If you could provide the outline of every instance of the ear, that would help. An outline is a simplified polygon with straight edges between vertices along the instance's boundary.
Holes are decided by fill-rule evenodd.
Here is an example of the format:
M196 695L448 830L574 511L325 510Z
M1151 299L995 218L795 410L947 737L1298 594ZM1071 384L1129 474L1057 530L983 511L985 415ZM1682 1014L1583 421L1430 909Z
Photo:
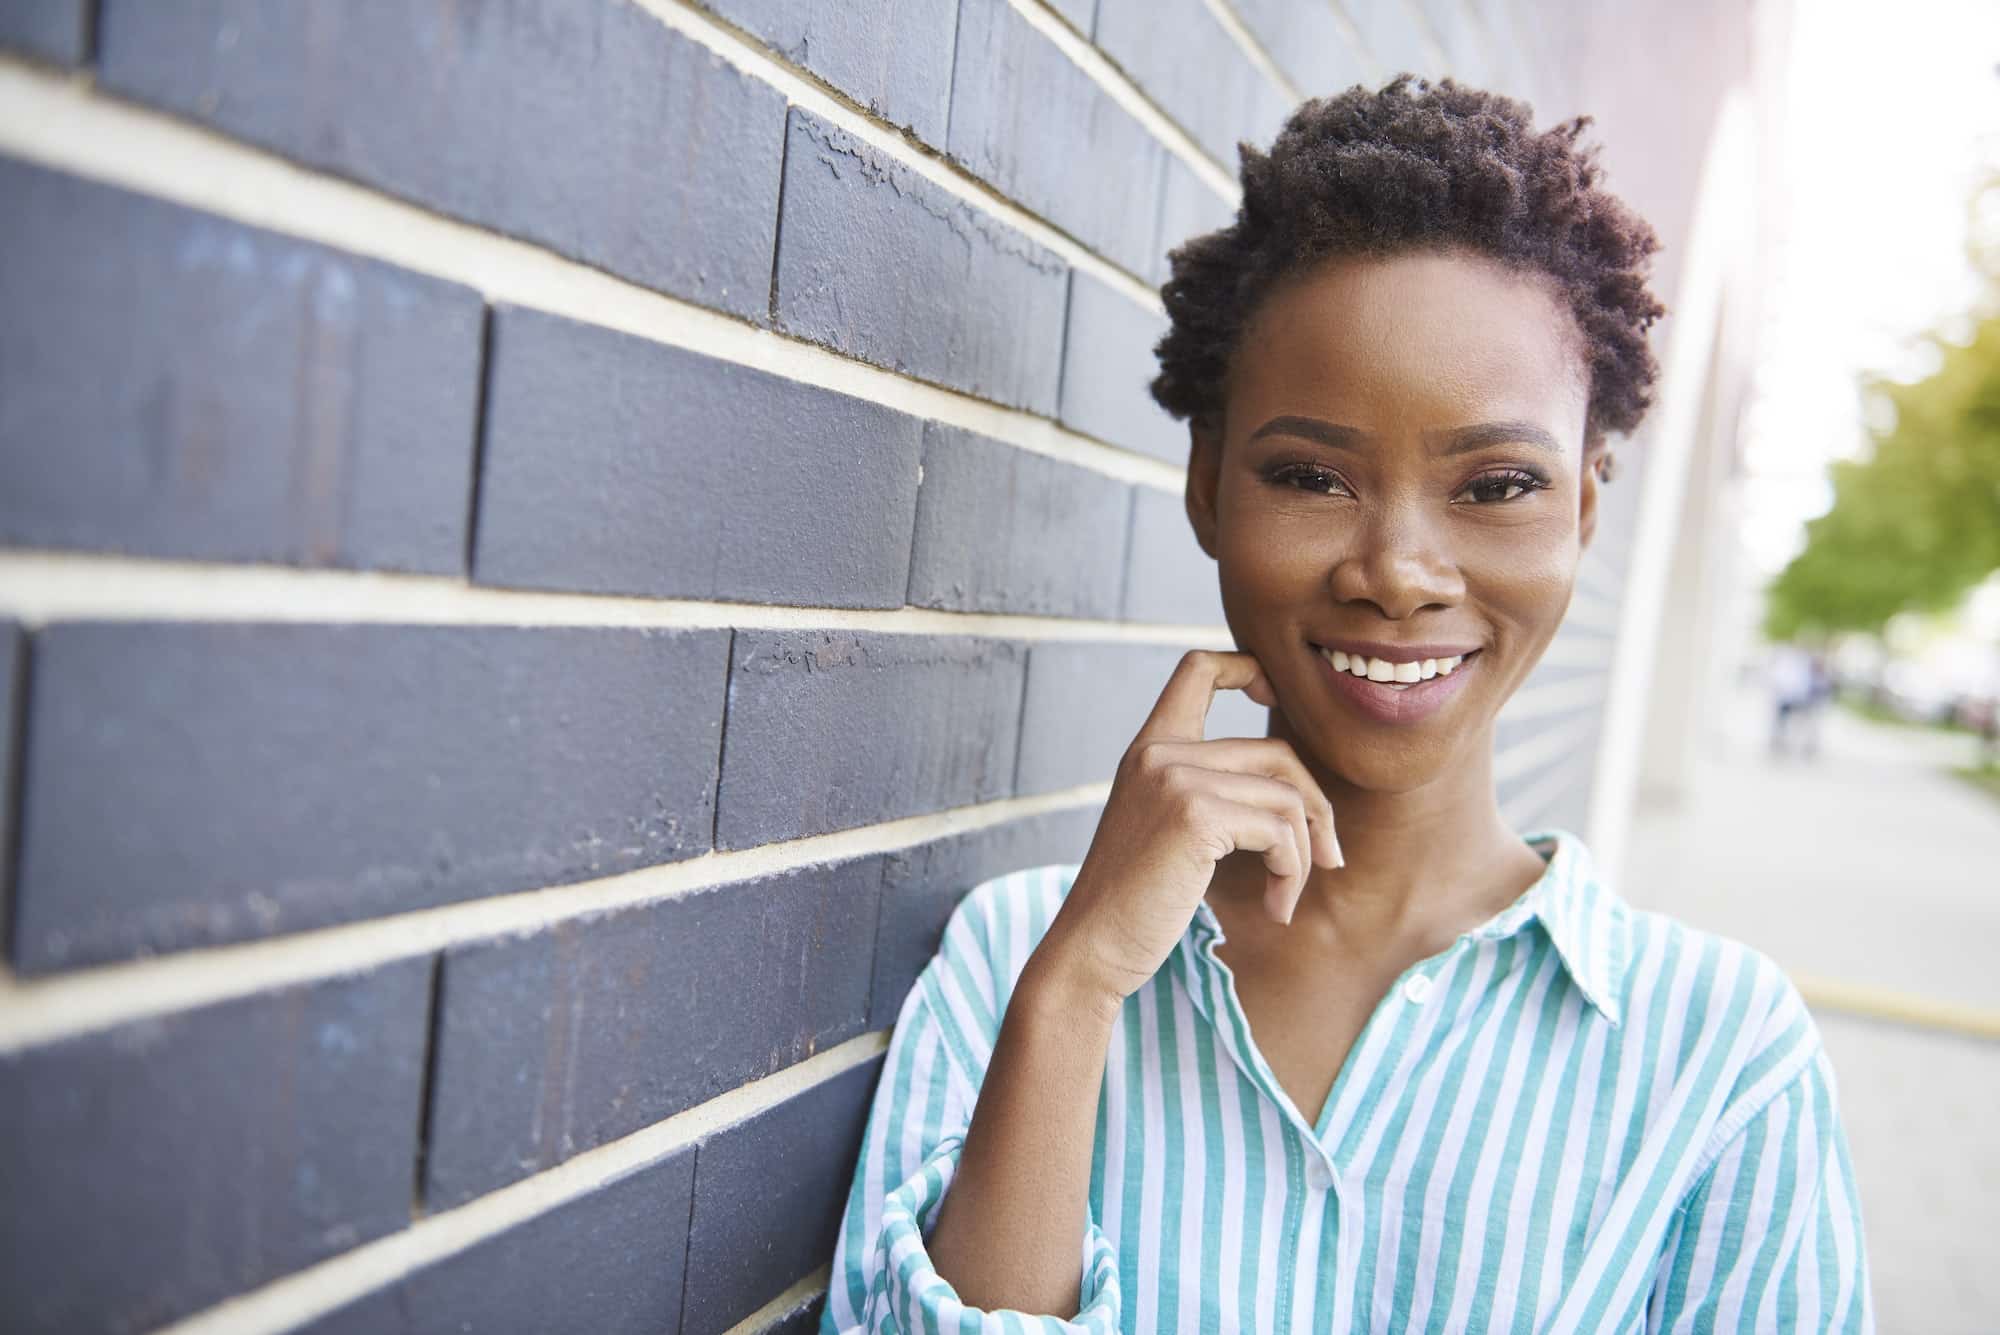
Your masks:
M1598 511L1598 493L1601 483L1600 468L1608 452L1608 443L1602 435L1586 439L1579 489L1579 549L1587 548L1594 535Z
M1217 559L1216 524L1217 498L1222 450L1222 431L1219 423L1211 419L1190 420L1190 459L1186 477L1185 500L1186 510L1198 543L1210 559Z

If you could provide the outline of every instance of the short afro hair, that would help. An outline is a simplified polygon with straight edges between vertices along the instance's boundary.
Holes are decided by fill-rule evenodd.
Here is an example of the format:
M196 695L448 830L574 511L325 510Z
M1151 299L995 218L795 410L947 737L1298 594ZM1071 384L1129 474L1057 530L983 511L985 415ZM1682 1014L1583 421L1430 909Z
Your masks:
M1660 243L1651 225L1599 185L1598 145L1578 142L1591 117L1583 114L1537 133L1527 103L1444 78L1435 84L1404 72L1374 92L1359 84L1335 96L1307 100L1294 111L1267 152L1241 142L1242 204L1232 225L1192 238L1170 251L1171 276L1161 289L1171 327L1155 346L1161 369L1149 388L1156 401L1176 418L1219 421L1229 360L1254 309L1279 279L1331 257L1463 248L1548 277L1574 315L1589 368L1586 447L1613 432L1629 435L1649 409L1659 368L1645 332L1667 310L1647 288L1647 271Z

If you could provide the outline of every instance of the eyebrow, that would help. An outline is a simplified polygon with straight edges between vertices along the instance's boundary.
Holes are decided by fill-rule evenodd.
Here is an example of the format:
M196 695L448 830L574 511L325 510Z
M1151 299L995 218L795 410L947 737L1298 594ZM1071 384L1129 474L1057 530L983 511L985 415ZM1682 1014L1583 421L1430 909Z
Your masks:
M1525 421L1509 420L1476 424L1444 431L1425 432L1425 440L1439 456L1450 456L1501 443L1522 443L1560 454L1563 450L1553 435L1543 427ZM1255 440L1270 435L1293 435L1339 449L1360 450L1375 439L1359 429L1305 416L1279 416L1268 421L1251 433L1250 439Z

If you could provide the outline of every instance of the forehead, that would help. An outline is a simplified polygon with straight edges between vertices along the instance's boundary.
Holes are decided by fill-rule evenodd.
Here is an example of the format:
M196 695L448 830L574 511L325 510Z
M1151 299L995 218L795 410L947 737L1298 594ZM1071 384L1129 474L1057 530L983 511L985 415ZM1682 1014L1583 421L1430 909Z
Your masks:
M1412 413L1427 420L1504 411L1543 421L1580 440L1588 388L1582 341L1573 317L1540 274L1517 272L1487 257L1457 252L1416 252L1388 257L1339 257L1279 281L1254 311L1231 361L1227 396L1231 405L1340 414L1349 425L1383 428Z

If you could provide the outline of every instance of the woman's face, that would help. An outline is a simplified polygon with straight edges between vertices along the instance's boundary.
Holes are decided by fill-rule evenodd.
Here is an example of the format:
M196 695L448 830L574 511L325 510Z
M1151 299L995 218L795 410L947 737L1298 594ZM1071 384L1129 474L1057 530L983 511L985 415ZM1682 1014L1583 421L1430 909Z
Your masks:
M1247 325L1229 368L1222 422L1194 430L1187 507L1202 547L1218 561L1225 616L1238 646L1260 660L1277 693L1272 733L1292 740L1307 761L1361 788L1400 792L1433 781L1448 767L1490 755L1493 717L1540 658L1566 611L1580 554L1595 524L1596 476L1585 464L1586 371L1575 321L1540 280L1467 253L1435 251L1327 262L1272 289ZM1417 662L1466 654L1455 670L1398 690L1375 662ZM1363 676L1338 671L1322 650L1360 651Z

